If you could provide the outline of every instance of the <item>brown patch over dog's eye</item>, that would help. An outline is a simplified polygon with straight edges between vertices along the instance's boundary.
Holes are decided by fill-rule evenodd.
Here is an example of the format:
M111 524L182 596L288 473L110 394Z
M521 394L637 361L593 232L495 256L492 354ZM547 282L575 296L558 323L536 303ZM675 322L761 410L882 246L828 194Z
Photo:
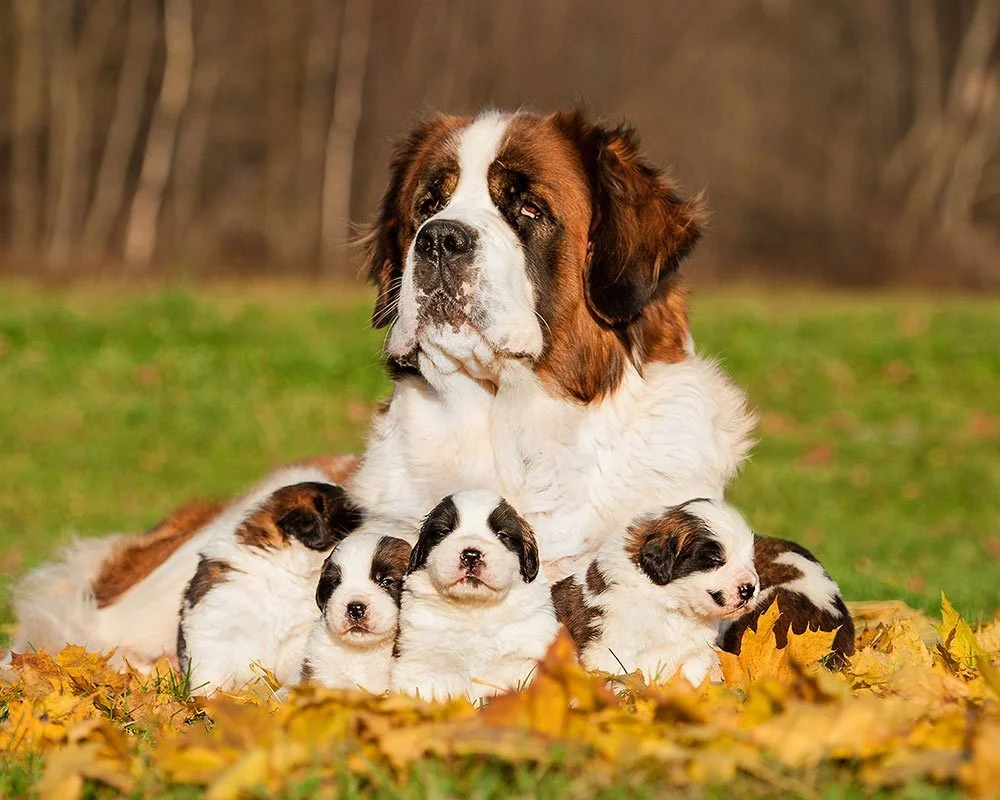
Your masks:
M379 588L387 592L398 605L401 598L403 579L408 567L411 551L410 545L404 540L388 536L383 536L376 547L373 555L370 573L369 577Z

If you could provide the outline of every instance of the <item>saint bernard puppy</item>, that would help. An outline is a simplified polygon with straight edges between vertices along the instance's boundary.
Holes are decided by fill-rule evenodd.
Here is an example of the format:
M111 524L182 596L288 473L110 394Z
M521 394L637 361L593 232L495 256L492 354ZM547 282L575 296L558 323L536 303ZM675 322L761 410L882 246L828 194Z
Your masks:
M281 684L294 677L301 663L307 637L318 615L312 600L323 563L333 546L361 524L362 515L338 485L313 481L283 487L246 511L232 536L211 542L201 550L196 570L184 593L177 638L177 651L181 672L189 671L191 685L201 692L240 688L255 677L254 664L270 669Z
M786 647L789 630L799 635L807 630L836 632L831 648L832 655L827 664L833 668L842 668L855 650L855 627L838 587L811 552L796 543L781 539L757 536L754 549L754 563L760 579L760 592L748 605L747 613L726 623L720 641L722 649L739 655L743 634L748 628L756 630L758 619L774 601L778 603L779 615L774 627L776 647Z
M758 592L758 576L754 566L754 534L742 517L732 508L721 502L698 498L635 522L626 531L606 541L586 568L554 585L552 592L557 615L574 639L583 666L617 675L640 669L648 682L658 682L671 678L678 670L691 684L698 685L707 677L722 679L715 649L722 621L743 613Z
M412 547L405 540L372 531L354 533L336 546L325 562L314 595L321 615L310 631L296 683L310 682L337 689L358 688L377 694L388 690L390 667L398 626L400 597Z
M678 267L699 239L702 215L698 203L681 197L672 183L640 156L637 138L631 128L598 126L577 113L533 114L488 112L473 118L440 116L415 129L395 153L387 190L367 241L370 273L378 288L373 324L389 328L384 349L395 386L387 411L376 419L367 450L349 489L360 505L416 522L441 497L463 489L490 488L509 500L536 531L542 563L551 579L561 578L587 563L608 535L625 528L636 515L700 496L719 498L749 450L753 423L744 396L714 363L695 354Z
M58 554L56 559L29 572L14 589L12 603L19 625L12 648L15 653L40 648L54 653L71 643L99 652L115 651L114 662L120 664L127 659L134 667L147 668L163 655L175 661L179 616L184 595L199 565L201 553L214 542L231 542L237 528L249 512L283 486L305 482L342 484L356 466L355 457L330 455L276 470L245 494L229 503L194 502L180 508L147 533L78 540Z
M527 684L558 631L548 583L540 571L536 542L530 527L507 502L491 491L467 490L445 498L426 517L411 555L402 594L399 627L391 673L391 688L427 699L443 700L463 696L475 701Z

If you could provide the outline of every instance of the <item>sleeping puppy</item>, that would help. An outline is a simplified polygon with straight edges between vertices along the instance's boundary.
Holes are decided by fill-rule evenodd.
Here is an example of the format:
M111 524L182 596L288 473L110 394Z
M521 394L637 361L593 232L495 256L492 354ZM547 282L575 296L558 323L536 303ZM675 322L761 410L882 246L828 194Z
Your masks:
M758 577L753 564L753 533L741 516L724 502L696 499L633 522L625 531L608 539L587 567L553 586L553 600L559 620L567 626L585 667L618 675L640 669L648 682L664 681L679 672L695 686L707 677L721 677L715 647L720 625L726 619L740 614L758 593Z
M789 630L799 635L808 629L816 631L837 631L831 647L832 657L827 663L832 668L842 668L855 650L855 628L838 587L811 552L796 543L780 539L758 536L755 541L754 562L760 578L760 593L747 607L747 613L726 624L720 638L721 649L739 655L743 634L749 627L756 631L758 618L776 599L780 613L774 627L776 647L786 647Z
M251 665L256 662L273 670L280 683L293 676L300 664L307 635L318 614L312 598L324 559L334 545L361 523L362 516L341 487L330 483L308 482L282 487L246 511L232 535L209 543L201 551L197 569L184 594L178 631L178 656L182 672L190 669L191 685L205 691L236 688L255 677Z
M391 675L391 687L427 699L443 699L465 696L474 701L526 684L558 631L548 582L539 572L538 550L532 529L505 500L490 490L461 491L444 499L426 516L410 558L401 601L400 623Z
M315 596L321 615L310 632L296 683L311 682L332 688L360 688L375 694L387 691L394 642L397 635L400 599L411 550L410 544L401 539L370 531L360 531L349 536L337 545L324 563Z

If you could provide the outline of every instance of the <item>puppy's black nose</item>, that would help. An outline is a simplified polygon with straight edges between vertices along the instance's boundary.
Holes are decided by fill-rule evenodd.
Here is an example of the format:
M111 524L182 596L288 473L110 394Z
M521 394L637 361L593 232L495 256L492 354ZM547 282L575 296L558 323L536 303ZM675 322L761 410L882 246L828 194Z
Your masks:
M436 260L445 263L470 251L474 240L474 233L466 226L456 221L441 219L426 223L421 229L417 236L415 243L416 252L424 258Z
M478 550L469 548L462 551L460 558L461 564L467 569L474 569L479 566L482 559L482 553Z
M748 583L747 584L743 584L738 587L738 594L742 602L745 603L752 599L756 593L756 585Z
M367 608L364 603L356 602L352 602L347 605L347 614L350 619L355 621L360 620L366 615Z

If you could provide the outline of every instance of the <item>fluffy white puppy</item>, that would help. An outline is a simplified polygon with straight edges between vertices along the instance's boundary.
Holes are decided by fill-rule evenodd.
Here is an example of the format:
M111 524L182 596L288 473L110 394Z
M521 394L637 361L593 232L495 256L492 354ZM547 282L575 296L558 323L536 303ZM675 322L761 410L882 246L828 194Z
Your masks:
M604 544L587 567L553 586L553 599L559 620L568 627L585 667L618 675L640 669L649 682L666 680L678 671L695 686L708 676L721 678L715 647L722 622L745 613L747 604L758 594L759 580L754 564L754 534L743 518L723 502L697 499L639 519Z
M280 683L292 678L301 663L306 637L319 614L312 599L324 560L334 545L361 523L362 515L339 485L319 482L306 482L282 487L248 509L231 536L212 541L201 550L197 568L183 595L177 649L181 670L190 670L192 685L200 691L235 688L252 679L255 662L273 670Z
M391 658L398 627L400 597L411 551L410 544L401 539L371 531L358 531L340 542L324 562L315 595L321 615L310 631L297 682L312 682L332 688L360 688L375 694L388 690Z
M411 555L401 601L400 625L391 673L391 688L429 699L446 699L465 695L475 701L527 684L558 630L548 582L539 571L538 549L532 529L505 500L492 491L470 490L446 497L426 516Z

